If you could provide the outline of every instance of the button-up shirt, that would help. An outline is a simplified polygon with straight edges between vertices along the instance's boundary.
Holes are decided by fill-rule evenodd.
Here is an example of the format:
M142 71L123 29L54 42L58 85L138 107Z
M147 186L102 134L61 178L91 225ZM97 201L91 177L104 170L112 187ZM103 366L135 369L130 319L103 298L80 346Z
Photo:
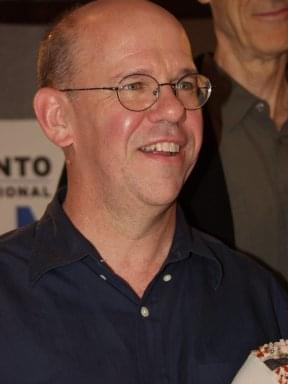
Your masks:
M128 284L108 268L95 248L72 224L61 207L61 200L57 195L39 222L0 237L0 381L7 384L150 384L229 384L251 349L266 342L288 336L288 298L269 273L250 260L231 250L218 241L188 227L179 210L173 243L166 261L146 290L142 298L138 297Z
M280 273L288 280L288 120L284 123L280 131L270 116L270 109L266 101L259 98L252 94L231 78L217 66L211 55L206 54L203 59L201 71L211 79L214 86L213 94L207 105L208 110L215 131L219 141L219 149L231 206L235 235L235 245L239 249L255 256Z

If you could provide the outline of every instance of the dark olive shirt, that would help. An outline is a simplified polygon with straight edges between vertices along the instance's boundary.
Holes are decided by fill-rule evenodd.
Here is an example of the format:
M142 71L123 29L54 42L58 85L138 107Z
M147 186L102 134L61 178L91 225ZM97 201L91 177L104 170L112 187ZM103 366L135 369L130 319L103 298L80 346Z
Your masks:
M228 240L231 244L231 229L234 236L234 245L239 249L256 257L283 275L288 280L288 120L279 130L271 118L268 103L250 93L230 77L217 66L211 55L207 54L202 57L198 67L199 71L209 77L214 87L211 97L204 109L205 123L205 131L203 148L198 165L198 177L196 181L192 171L189 190L186 194L186 206L191 199L190 208L185 209L187 216L192 216L197 211L197 221L192 217L191 222L210 233ZM199 189L197 200L193 201L195 193ZM212 195L213 202L209 199L208 194ZM216 211L213 206L222 207ZM228 193L229 203L226 202Z
M269 273L247 258L232 251L221 243L189 227L178 210L177 225L172 247L165 263L140 299L126 283L103 263L97 251L73 226L62 209L60 200L56 197L40 221L27 227L3 235L0 239L0 371L1 383L12 384L209 384L229 384L250 350L266 342L288 337L288 299Z

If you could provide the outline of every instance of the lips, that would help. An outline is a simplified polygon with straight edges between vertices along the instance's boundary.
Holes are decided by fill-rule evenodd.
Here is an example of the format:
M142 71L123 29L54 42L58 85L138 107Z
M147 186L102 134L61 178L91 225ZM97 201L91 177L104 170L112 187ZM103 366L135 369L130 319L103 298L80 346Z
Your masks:
M154 153L172 156L174 156L180 152L180 145L174 142L160 142L158 143L154 143L140 148L141 151L147 153Z
M269 17L275 17L280 16L286 14L288 14L288 6L284 6L283 8L275 10L261 12L257 12L253 14L256 16Z

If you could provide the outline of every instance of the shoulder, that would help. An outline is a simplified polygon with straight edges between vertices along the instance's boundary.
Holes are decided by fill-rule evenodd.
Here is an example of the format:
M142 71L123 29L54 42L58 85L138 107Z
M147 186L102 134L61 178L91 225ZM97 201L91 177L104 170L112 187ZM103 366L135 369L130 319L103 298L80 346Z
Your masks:
M38 223L34 223L29 225L16 229L1 235L0 238L0 265L7 262L12 259L14 260L13 262L15 263L15 259L30 259L32 253L33 247L33 243L35 235L35 229Z
M19 242L24 243L34 237L35 229L38 223L39 222L34 222L34 223L15 229L0 235L0 250L2 250L2 247L12 245Z
M263 318L271 325L275 322L282 337L288 338L288 294L286 289L281 285L272 272L249 256L232 249L217 239L195 229L192 229L192 235L205 245L208 254L210 251L210 258L214 258L221 267L221 278L215 292L222 303L226 303L226 307L233 308L237 312L241 307L247 317L252 315L260 319Z
M192 236L204 244L208 253L209 251L214 259L221 265L224 282L228 282L234 285L237 284L238 286L244 283L246 284L251 284L253 287L269 285L273 284L275 280L274 274L266 267L252 257L234 249L225 244L221 241L212 236L194 228L191 228Z

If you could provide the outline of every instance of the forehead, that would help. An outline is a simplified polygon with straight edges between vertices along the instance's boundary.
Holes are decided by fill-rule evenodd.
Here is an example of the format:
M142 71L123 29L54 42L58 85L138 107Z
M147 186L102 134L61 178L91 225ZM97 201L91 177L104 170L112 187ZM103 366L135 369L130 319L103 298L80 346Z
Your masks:
M90 69L97 68L97 74L100 76L110 71L112 76L119 72L127 70L127 67L151 67L151 70L156 70L157 66L168 67L168 62L171 67L177 67L182 66L186 68L187 66L194 67L189 40L182 26L172 17L156 13L150 13L136 9L127 12L123 18L114 16L106 19L103 23L103 18L91 17L86 24L85 28L79 36L79 41L81 56L82 68Z

